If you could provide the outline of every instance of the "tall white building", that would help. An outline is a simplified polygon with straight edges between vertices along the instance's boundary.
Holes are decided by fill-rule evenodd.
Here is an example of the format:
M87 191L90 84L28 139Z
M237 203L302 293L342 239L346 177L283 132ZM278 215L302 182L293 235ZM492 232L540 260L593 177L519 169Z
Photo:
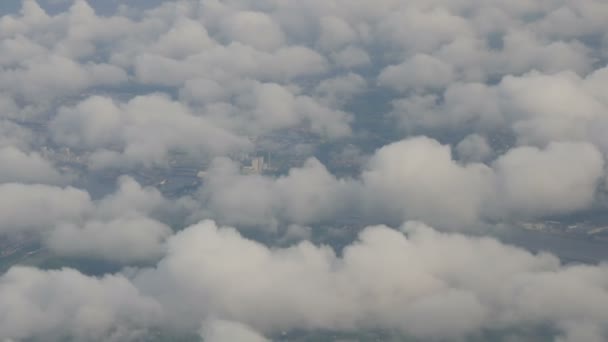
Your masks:
M265 164L264 157L256 157L251 160L251 165L242 167L242 172L246 173L247 174L259 174L263 173L263 171L267 170L267 164Z
M258 173L262 173L263 169L264 171L265 169L264 157L257 157L253 159L251 163L251 166L254 172Z

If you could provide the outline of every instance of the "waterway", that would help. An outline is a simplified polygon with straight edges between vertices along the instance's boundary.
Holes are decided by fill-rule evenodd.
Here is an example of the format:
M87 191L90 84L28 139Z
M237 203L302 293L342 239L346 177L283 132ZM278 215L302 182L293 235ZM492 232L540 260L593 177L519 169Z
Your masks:
M595 241L588 239L576 238L563 235L539 231L535 231L512 227L509 229L502 229L496 233L496 237L501 241L505 243L515 245L526 249L532 252L550 252L558 257L566 263L587 263L596 264L602 262L608 262L608 242Z

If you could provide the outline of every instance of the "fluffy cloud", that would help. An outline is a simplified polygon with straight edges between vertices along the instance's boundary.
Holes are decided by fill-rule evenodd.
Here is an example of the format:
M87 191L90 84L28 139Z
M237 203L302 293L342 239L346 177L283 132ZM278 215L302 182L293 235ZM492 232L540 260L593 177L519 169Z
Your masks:
M502 129L514 135L520 145L529 144L537 146L544 146L553 141L589 141L605 151L606 145L605 138L597 133L599 128L606 125L606 103L600 83L605 77L605 69L599 69L583 78L571 72L564 72L553 74L545 74L534 72L520 76L506 76L499 84L492 86L476 83L455 83L449 86L443 94L441 101L436 95L421 95L395 100L393 114L406 129L413 130L457 127L473 133L484 132L492 133Z
M349 184L334 178L318 160L312 159L306 162L302 168L292 169L287 176L274 179L257 175L241 175L236 165L226 160L218 160L208 171L206 178L207 182L198 195L205 209L204 215L209 215L229 224L252 226L259 226L267 228L276 227L279 221L307 224L330 218L347 207L349 188Z
M72 224L64 224L51 231L46 243L51 250L59 255L92 258L120 262L133 262L153 260L162 256L164 240L169 236L171 229L162 223L146 218L120 218L109 222L91 221L85 223L83 227L79 227Z
M59 56L46 56L22 61L18 67L2 69L0 75L2 80L0 87L3 91L11 93L17 98L30 102L50 101L56 98L78 93L95 86L114 85L126 82L127 78L126 73L118 67L106 64L93 64L81 65L68 58Z
M451 338L473 334L483 327L506 328L518 326L524 322L534 324L550 323L558 329L584 321L601 334L607 333L601 328L608 318L601 307L608 298L603 286L605 270L603 266L561 266L554 257L547 255L534 255L487 238L468 238L461 235L442 234L416 222L404 226L406 234L381 226L367 228L360 235L358 241L345 248L340 258L328 247L316 247L307 242L283 249L271 249L243 238L231 228L219 228L209 221L186 229L170 240L168 256L156 267L139 274L134 281L144 288L144 293L153 294L179 322L197 329L199 319L214 317L240 322L270 333L293 328L352 330L383 327L423 338ZM206 305L188 305L193 298Z
M21 150L25 150L29 149L33 142L36 140L32 131L29 129L9 120L0 120L0 145L2 148L6 148L14 150L16 149ZM6 113L3 109L2 113Z
M427 137L415 137L390 144L381 148L370 158L361 174L356 178L338 178L332 175L317 160L310 160L301 167L291 169L287 176L276 178L253 175L241 175L234 164L224 161L213 164L206 176L207 182L198 195L202 205L202 212L223 222L237 225L275 227L279 223L313 224L346 217L348 212L357 212L359 218L367 222L380 222L396 224L405 220L421 220L443 229L463 229L470 228L487 219L494 220L509 217L515 220L545 217L558 214L571 213L591 208L604 173L604 158L594 145L583 142L554 143L543 149L532 147L517 147L500 156L490 166L475 160L487 158L489 146L480 136L471 136L458 146L460 161L453 157L451 147Z
M197 331L204 320L203 337L223 340L232 336L242 336L256 341L265 339L253 330L274 334L287 329L322 329L352 331L371 329L387 329L426 339L452 338L474 336L484 329L512 329L524 324L528 326L549 326L564 333L564 339L587 335L605 339L606 313L605 266L562 266L555 257L546 254L534 255L520 249L504 245L492 239L440 233L420 223L407 223L401 232L382 226L367 227L338 257L331 248L304 242L285 248L270 248L241 236L233 228L219 227L208 220L186 229L169 239L167 255L153 268L136 271L129 277L115 275L98 278L84 276L74 270L43 271L27 268L14 268L0 278L0 302L10 310L0 318L0 333L11 338L54 337L73 337L81 339L135 340L158 325L161 317L175 329L185 333ZM32 317L37 317L35 325L29 324ZM58 293L70 293L69 300Z
M486 138L477 134L470 134L462 140L456 145L455 150L459 158L466 161L482 161L486 159L492 155L492 147L488 143Z
M362 93L366 90L367 82L364 78L357 74L353 73L350 73L346 75L327 79L319 83L315 88L315 94L322 99L330 103L337 104L341 104L346 103L354 97Z
M431 89L432 90L440 89L450 84L454 78L452 70L450 66L431 56L425 55L417 55L399 65L388 66L380 73L378 81L380 85L388 87L401 92Z
M338 17L332 16L327 16L320 19L320 31L319 44L322 48L327 49L334 50L354 42L357 38L357 32L344 20Z
M171 233L170 226L159 221L161 217L165 219L172 217L172 211L179 210L177 203L170 203L155 189L143 188L131 178L122 178L115 192L98 200L92 200L87 192L70 187L62 188L54 186L33 184L8 183L0 185L0 202L2 206L0 213L0 232L9 236L29 233L45 244L54 254L73 257L83 257L110 261L127 264L158 259L163 255L165 241Z
M152 299L144 297L125 277L118 275L108 275L101 278L88 277L74 270L66 269L51 271L45 271L29 268L15 267L0 277L0 302L6 310L0 315L0 333L4 338L17 340L35 338L58 341L68 338L73 338L84 341L94 341L98 340L115 341L134 340L149 333L149 329L159 322L161 315L161 307Z
M344 103L331 101L326 96L334 94L320 93L308 95L303 94L295 87L285 86L277 83L244 81L229 83L222 87L217 82L206 79L196 79L188 82L180 92L181 98L192 105L200 108L205 115L218 124L240 132L246 132L254 136L282 129L297 127L302 127L324 138L337 139L349 136L351 132L350 124L352 120L352 115L338 108ZM356 88L351 90L345 87L358 87L359 80L345 75L345 79L336 79L335 82L343 81L344 96L348 96L348 92L357 92ZM339 88L335 86L334 91L339 92ZM352 86L346 82L353 82Z
M251 46L260 50L273 50L283 45L285 38L280 26L269 16L265 13L261 12L247 11L240 11L227 17L221 24L222 30L228 41L237 41Z
M257 50L251 46L236 42L232 42L229 46L219 45L203 53L188 56L183 60L177 60L158 55L148 54L139 55L135 61L135 73L139 81L146 84L173 86L182 85L186 80L212 75L221 79L231 79L245 77L250 77L265 81L287 81L299 77L313 76L324 73L327 68L327 63L324 57L313 50L303 46L285 46L271 53Z
M69 255L87 255L120 261L150 259L161 254L169 229L161 223L179 212L191 216L187 220L211 217L228 224L274 230L292 223L303 225L318 224L346 217L348 212L357 211L364 222L398 223L404 220L423 220L444 229L459 229L470 228L488 219L494 220L508 215L513 219L525 219L573 212L589 208L595 199L596 189L603 176L603 158L595 147L587 143L556 143L543 150L530 147L515 148L499 158L490 166L476 162L462 164L454 159L449 146L425 137L418 137L388 145L376 152L358 179L337 179L315 158L279 178L256 175L242 175L237 165L226 159L217 160L207 172L204 185L195 196L195 202L187 199L174 203L165 198L155 189L143 188L131 179L123 177L116 192L93 202L85 191L38 185L5 184L2 198L6 201L3 227L9 231L28 229L36 231L49 230L48 242L57 252ZM39 217L26 214L27 208L39 206L45 211ZM123 244L139 247L121 253ZM84 240L78 249L68 241ZM96 244L86 248L88 242Z
M248 327L237 322L233 322L217 320L212 320L205 323L201 331L201 336L204 341L215 342L228 342L232 341L255 342L264 342L268 340Z
M197 116L184 105L172 101L165 96L157 94L137 97L124 104L116 104L112 99L101 97L91 97L73 107L63 108L50 124L51 133L55 140L68 146L92 149L91 162L93 168L102 168L119 164L161 164L167 161L167 155L170 151L180 149L194 152L200 149L212 154L226 153L232 150L246 148L248 144L247 140L222 129L203 117Z
M457 164L452 158L450 147L440 144L436 141L422 137L391 144L380 149L371 160L369 168L362 175L363 184L369 189L365 192L370 194L370 204L400 222L404 218L428 220L434 224L457 226L471 224L477 219L484 194L491 187L492 177L491 169L482 164L471 164L463 167Z
M0 184L0 222L1 231L5 232L44 229L49 223L78 220L83 214L92 209L91 199L87 192L70 187L62 188L45 185L30 185L15 183Z
M596 189L601 179L603 173L604 161L601 154L593 145L586 143L553 143L543 150L531 147L523 147L511 150L495 162L495 167L500 181L496 193L499 197L504 197L508 207L517 212L530 215L566 213L589 207L593 202Z
M548 215L568 213L591 207L604 171L604 158L594 145L582 142L551 143L547 148L521 147L514 148L498 158L490 167L476 162L460 164L453 159L449 146L427 138L414 138L383 147L372 158L366 171L362 175L363 184L374 204L396 217L422 220L444 227L463 225L470 225L480 218L509 215L513 218L540 217Z
M20 182L21 183L43 183L50 184L62 182L64 177L54 167L48 160L46 160L36 153L32 153L28 154L11 146L0 148L0 162L3 166L0 172L0 183Z

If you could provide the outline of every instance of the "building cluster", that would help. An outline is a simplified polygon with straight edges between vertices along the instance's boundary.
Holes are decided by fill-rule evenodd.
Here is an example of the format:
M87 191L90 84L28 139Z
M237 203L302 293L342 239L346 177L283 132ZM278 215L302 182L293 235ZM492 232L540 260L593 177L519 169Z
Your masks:
M242 172L246 174L261 174L266 171L270 169L270 168L269 164L265 162L265 160L263 156L259 156L252 159L251 160L251 164L242 167Z

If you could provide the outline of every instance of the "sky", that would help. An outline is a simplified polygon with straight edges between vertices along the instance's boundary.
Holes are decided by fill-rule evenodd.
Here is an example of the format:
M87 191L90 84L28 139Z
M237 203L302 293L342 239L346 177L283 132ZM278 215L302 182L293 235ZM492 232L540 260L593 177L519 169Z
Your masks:
M191 337L208 342L269 341L286 331L385 332L422 341L474 341L495 333L504 341L536 341L569 342L608 341L608 267L605 263L571 264L550 253L531 251L499 241L491 232L520 223L583 217L607 210L608 98L608 3L602 0L304 0L190 0L160 1L10 0L0 2L0 244L0 248L25 240L37 246L49 258L73 261L56 267L18 264L0 273L0 341L152 341L159 333ZM204 180L183 194L169 195L140 176L174 168L176 155L204 162ZM240 155L257 153L263 147L298 159L283 172L256 174L242 173ZM339 173L323 153L355 165L349 174ZM340 246L331 243L344 224L356 220L355 227ZM74 261L112 265L106 271L91 272ZM103 192L90 185L99 180Z

